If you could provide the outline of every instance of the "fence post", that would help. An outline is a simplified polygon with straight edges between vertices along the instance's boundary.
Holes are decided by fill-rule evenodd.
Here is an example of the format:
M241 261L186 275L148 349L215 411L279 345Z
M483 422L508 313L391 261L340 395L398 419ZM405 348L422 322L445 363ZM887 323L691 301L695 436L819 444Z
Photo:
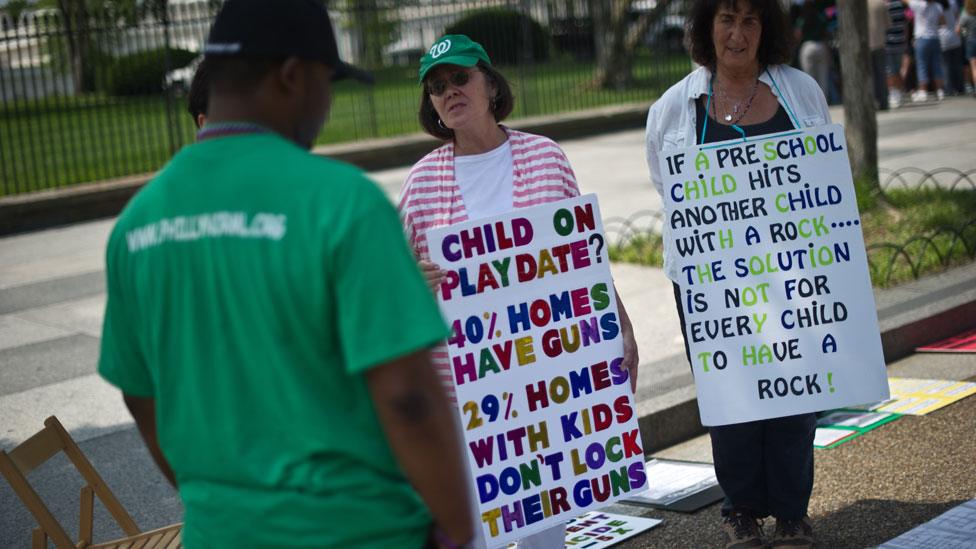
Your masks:
M175 117L173 97L173 90L166 86L165 77L164 75L164 87L167 116L167 129L169 149L170 156L174 155L177 149L174 125L177 124ZM172 63L170 47L171 43L170 38L170 27L169 6L167 0L160 8L163 26L164 36L164 74L167 76L172 69Z
M523 116L528 116L529 112L528 109L529 107L527 99L527 89L524 66L524 57L516 62L516 71L518 76L519 86L519 92L515 95L521 104ZM505 5L513 11L518 11L516 8L520 2L517 0L508 0Z

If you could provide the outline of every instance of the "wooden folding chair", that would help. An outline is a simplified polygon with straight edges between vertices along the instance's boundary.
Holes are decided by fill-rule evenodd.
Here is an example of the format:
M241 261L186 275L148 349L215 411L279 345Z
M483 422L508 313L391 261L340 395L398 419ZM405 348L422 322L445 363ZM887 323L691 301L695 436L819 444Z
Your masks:
M182 523L147 532L142 532L55 416L51 416L45 420L43 429L9 452L0 450L0 471L27 508L37 520L39 527L34 530L32 536L32 549L46 548L49 537L59 549L134 547L176 548L180 546ZM80 499L79 542L73 542L64 529L57 521L27 480L25 476L59 452L63 451L87 483L81 490ZM94 495L96 494L127 537L111 542L92 545Z

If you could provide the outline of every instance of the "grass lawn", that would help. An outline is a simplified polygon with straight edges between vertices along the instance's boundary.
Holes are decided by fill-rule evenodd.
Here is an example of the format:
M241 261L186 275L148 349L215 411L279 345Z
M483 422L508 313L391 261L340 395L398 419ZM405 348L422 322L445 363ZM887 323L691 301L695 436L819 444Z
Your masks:
M927 273L938 272L948 267L973 261L976 257L976 218L972 217L976 209L976 191L891 190L887 194L895 210L891 211L875 207L862 216L862 224L871 270L872 282L879 287L890 287L916 278Z
M976 220L972 217L976 208L976 191L918 190L897 189L886 193L892 208L884 208L872 201L861 205L861 221L867 251L872 282L875 287L890 287L976 259ZM640 232L632 235L623 241L610 247L610 260L660 267L663 263L661 238L657 233Z
M170 110L165 96L123 98L100 96L89 96L0 103L0 196L100 180L153 171L161 167L178 148L193 141L194 129L182 98L173 98ZM595 67L590 63L562 60L529 66L500 68L513 85L517 106L511 118L557 113L635 101L651 101L688 72L690 65L685 55L651 55L644 52L635 63L636 86L626 90L592 90L587 85ZM336 86L331 119L316 143L325 144L399 135L421 131L416 119L420 87L416 80L416 66L383 69L375 72L377 83L371 88L345 81Z

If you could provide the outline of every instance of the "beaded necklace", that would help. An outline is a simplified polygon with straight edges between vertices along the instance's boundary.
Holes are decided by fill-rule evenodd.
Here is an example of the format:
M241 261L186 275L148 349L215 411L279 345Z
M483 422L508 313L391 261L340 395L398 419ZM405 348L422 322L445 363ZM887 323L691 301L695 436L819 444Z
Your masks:
M731 113L727 112L723 118L728 124L737 124L749 111L752 103L757 94L759 79L757 74L757 76L750 94L745 106L741 112L738 111L741 101L737 102L733 104ZM722 87L718 89L723 101L727 105L731 102L728 97L726 88ZM718 100L713 108L715 117L718 118Z

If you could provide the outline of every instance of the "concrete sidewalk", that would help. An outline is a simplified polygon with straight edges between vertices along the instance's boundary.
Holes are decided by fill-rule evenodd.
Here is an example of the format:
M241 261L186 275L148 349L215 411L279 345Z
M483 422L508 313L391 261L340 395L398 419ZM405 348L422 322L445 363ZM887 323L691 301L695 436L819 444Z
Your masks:
M976 496L976 477L973 464L976 448L973 426L976 422L976 397L970 397L925 416L905 416L833 449L815 449L815 482L809 510L818 547L834 549L874 547L903 533ZM716 503L691 514L655 510L631 504L612 505L607 511L636 516L664 519L663 525L617 546L623 549L706 547L721 547L720 504ZM925 354L912 355L888 365L889 376L976 381L976 354ZM656 453L652 457L712 462L709 435L702 435ZM775 521L768 519L764 530L771 534Z
M179 521L183 512L176 494L166 485L145 452L118 392L95 374L104 298L103 254L112 219L0 238L0 448L8 449L38 430L46 416L57 414L144 529ZM642 364L637 397L647 452L658 451L701 433L691 376L684 355L670 283L659 269L614 264L614 277L637 328ZM894 169L911 165L926 169L950 166L965 170L976 169L976 101L960 97L940 103L881 114L881 166ZM904 355L921 338L937 339L944 331L973 324L976 315L971 307L976 301L976 266L971 265L892 290L875 292L882 329L898 350L888 358ZM642 130L630 130L562 143L585 192L598 193L604 219L627 218L661 206L647 179ZM68 466L63 460L39 471L34 479L58 516L71 525L76 519L76 486L61 479ZM6 484L0 483L0 547L25 546L33 522ZM670 532L675 534L643 546L701 546L679 541L697 531L712 532L702 518L690 519L685 530L683 515L632 543ZM970 448L972 416L966 416L968 428L947 423L942 436L952 450ZM406 176L406 167L372 173L392 197ZM940 375L961 379L975 375L950 363L936 368ZM925 463L915 463L913 471L927 478L941 471ZM844 471L819 470L819 478L831 478ZM887 492L867 492L865 497L883 498ZM715 537L702 537L702 545L712 545ZM108 524L107 515L98 515L98 524ZM949 501L942 497L928 512ZM938 453L934 441L927 451Z

